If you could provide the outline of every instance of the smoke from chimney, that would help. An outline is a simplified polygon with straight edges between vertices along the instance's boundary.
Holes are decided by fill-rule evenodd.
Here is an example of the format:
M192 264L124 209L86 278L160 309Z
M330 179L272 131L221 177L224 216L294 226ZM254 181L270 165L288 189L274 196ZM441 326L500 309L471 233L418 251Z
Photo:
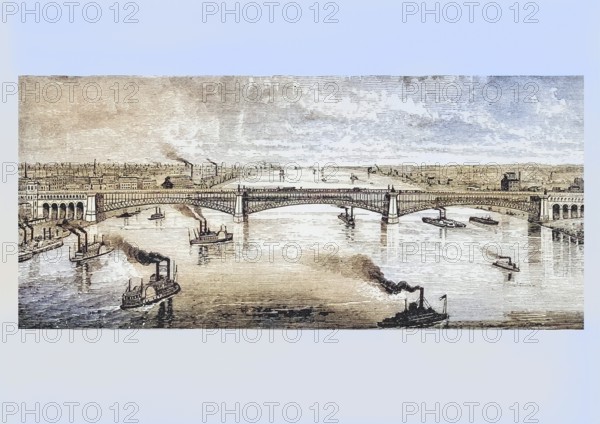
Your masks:
M57 224L57 226L59 226L64 229L65 228L70 232L75 235L77 236L77 250L81 252L82 250L81 242L81 238L79 233L73 226L69 224L67 220L65 220L61 223Z
M368 257L362 254L358 254L350 257L337 260L333 257L324 259L322 265L332 270L339 270L342 274L356 277L378 283L380 288L391 294L397 294L403 291L412 293L422 288L419 286L410 286L406 281L395 282L386 278L380 268Z
M157 252L148 252L132 245L121 237L122 236L114 235L109 237L110 243L124 252L128 259L134 260L143 265L147 265L156 264L156 276L159 277L159 263L166 260L167 266L167 276L169 279L170 273L170 258Z
M179 155L176 151L174 147L168 144L162 144L161 149L162 153L164 154L166 158L184 163L187 166L193 165L188 161Z

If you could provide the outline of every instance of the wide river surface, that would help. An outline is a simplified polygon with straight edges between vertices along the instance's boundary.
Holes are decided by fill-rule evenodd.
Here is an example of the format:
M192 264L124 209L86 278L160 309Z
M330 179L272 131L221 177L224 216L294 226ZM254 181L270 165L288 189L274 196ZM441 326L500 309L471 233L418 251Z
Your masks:
M583 313L583 246L552 238L552 231L513 216L491 213L500 222L497 227L468 223L469 216L488 214L480 210L464 208L448 208L448 217L467 223L467 228L444 229L423 223L422 216L436 216L436 211L425 211L401 217L398 225L382 226L380 214L355 209L356 228L348 228L337 218L340 208L324 205L309 205L274 209L251 215L247 223L233 224L231 216L206 209L202 212L213 230L224 224L234 235L233 242L200 252L199 246L189 247L188 230L197 226L197 221L173 207L163 206L166 217L161 221L147 220L153 209L147 209L130 219L112 218L87 228L90 234L117 235L144 250L159 252L175 261L181 292L169 301L132 310L120 310L121 296L130 278L147 280L155 269L130 260L119 250L77 266L68 260L69 248L75 245L77 237L70 235L61 249L47 252L19 265L19 318L21 328L131 327L140 328L172 327L176 328L243 327L368 328L404 309L405 297L414 302L417 293L389 296L357 266L368 257L390 279L424 287L426 300L439 312L443 307L442 295L447 294L450 323L509 322L515 314L540 314ZM491 265L499 255L510 256L520 264L520 272L510 273Z

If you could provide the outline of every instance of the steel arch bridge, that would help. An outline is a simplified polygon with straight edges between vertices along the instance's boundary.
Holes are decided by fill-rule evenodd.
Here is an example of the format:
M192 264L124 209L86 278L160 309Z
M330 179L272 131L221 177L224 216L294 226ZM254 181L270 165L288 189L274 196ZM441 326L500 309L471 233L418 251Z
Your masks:
M226 213L243 220L251 214L271 209L289 206L316 204L336 205L359 208L381 214L384 220L424 210L442 206L493 206L517 210L527 213L532 220L539 219L540 211L540 203L539 196L532 196L532 193L512 192L441 192L399 191L383 189L262 189L246 188L242 190L177 190L169 189L145 191L114 191L97 193L95 198L97 219L103 221L107 212L142 206L161 204L186 204L204 207Z
M82 197L83 214L86 221L101 221L107 218L109 213L131 208L164 204L185 204L217 210L233 216L236 222L244 221L251 214L271 209L289 206L315 204L321 204L353 207L381 214L384 221L390 223L397 223L400 216L437 207L458 206L489 206L515 210L527 213L529 221L542 221L551 219L552 205L559 202L578 205L583 213L583 193L569 193L567 197L560 193L545 194L526 192L491 191L471 192L429 192L413 190L364 189L360 188L348 189L242 188L244 189L212 189L206 190L184 189L130 190L117 190L82 193L77 193L78 199ZM41 192L36 202L39 217L45 213L44 205L64 202L65 193L51 192Z

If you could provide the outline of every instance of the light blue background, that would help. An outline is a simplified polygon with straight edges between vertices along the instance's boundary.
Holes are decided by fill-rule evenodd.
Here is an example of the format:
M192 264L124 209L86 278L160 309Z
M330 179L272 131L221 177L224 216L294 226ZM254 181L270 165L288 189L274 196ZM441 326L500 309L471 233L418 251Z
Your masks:
M465 332L460 343L435 343L431 334L425 344L416 335L403 342L400 332L353 331L337 333L337 344L313 343L313 334L306 332L298 344L285 343L280 332L274 336L280 343L269 343L265 334L260 343L222 343L216 335L203 344L201 331L149 331L137 333L138 344L113 343L113 331L104 331L99 343L84 343L81 331L72 334L77 343L69 343L69 332L63 332L59 343L35 342L32 334L24 344L16 334L0 345L0 402L96 401L104 405L102 422L113 422L107 406L115 402L138 402L140 423L201 422L201 402L299 402L303 407L303 422L313 422L307 407L315 402L338 402L340 423L401 423L400 402L470 402L498 402L503 408L502 422L513 422L508 407L514 403L537 402L541 408L537 416L541 423L589 423L597 421L598 377L598 226L594 218L597 202L599 120L599 4L581 1L539 1L538 24L514 24L508 16L496 24L486 23L479 14L475 23L421 23L417 16L402 24L401 1L340 1L339 24L313 24L308 17L295 25L278 18L276 23L221 23L217 16L202 24L200 1L140 1L139 24L113 24L107 15L99 24L84 23L79 14L75 24L20 23L15 16L0 25L1 81L15 82L21 74L117 75L353 75L376 74L407 75L453 74L478 75L585 75L587 214L585 331L538 332L539 344L513 343L513 332L504 333L498 344L485 343L480 332L475 334L476 343L469 343ZM2 266L0 321L17 321L17 274L14 256ZM17 162L17 100L1 103L2 162ZM2 242L16 241L16 179L13 175L2 185ZM512 1L499 2L506 14ZM100 2L106 14L112 2ZM312 2L301 2L305 14ZM566 280L563 296L570 297ZM45 339L57 336L50 331Z

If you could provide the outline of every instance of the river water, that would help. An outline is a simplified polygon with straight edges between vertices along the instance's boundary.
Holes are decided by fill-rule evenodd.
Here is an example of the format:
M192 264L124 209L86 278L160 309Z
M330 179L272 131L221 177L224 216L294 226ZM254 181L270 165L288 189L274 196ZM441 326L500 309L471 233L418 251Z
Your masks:
M121 328L300 327L370 328L404 308L404 299L415 300L417 293L390 296L353 266L359 254L370 258L385 274L386 278L424 287L427 300L439 312L443 307L440 296L447 294L450 323L508 322L514 314L583 313L583 246L554 239L550 230L514 216L490 213L500 224L496 227L467 223L470 216L489 214L480 210L464 208L447 208L448 217L468 224L466 228L442 229L422 222L422 216L436 216L437 212L430 210L401 217L398 225L382 226L380 214L355 209L356 228L347 228L337 216L341 209L325 205L305 205L270 210L251 215L246 223L233 224L231 216L204 208L203 213L214 230L224 223L234 235L234 242L212 247L202 254L188 243L188 230L198 223L173 207L163 206L166 216L163 221L149 221L152 207L129 219L111 218L87 228L90 234L117 235L147 251L159 252L175 261L182 291L169 301L133 310L120 310L119 305L129 278L143 278L146 282L155 269L129 260L120 250L78 266L70 262L68 248L76 243L76 236L67 237L62 248L39 255L19 265L19 325L23 328L117 327ZM521 272L510 273L491 265L498 255L509 255L519 263Z

